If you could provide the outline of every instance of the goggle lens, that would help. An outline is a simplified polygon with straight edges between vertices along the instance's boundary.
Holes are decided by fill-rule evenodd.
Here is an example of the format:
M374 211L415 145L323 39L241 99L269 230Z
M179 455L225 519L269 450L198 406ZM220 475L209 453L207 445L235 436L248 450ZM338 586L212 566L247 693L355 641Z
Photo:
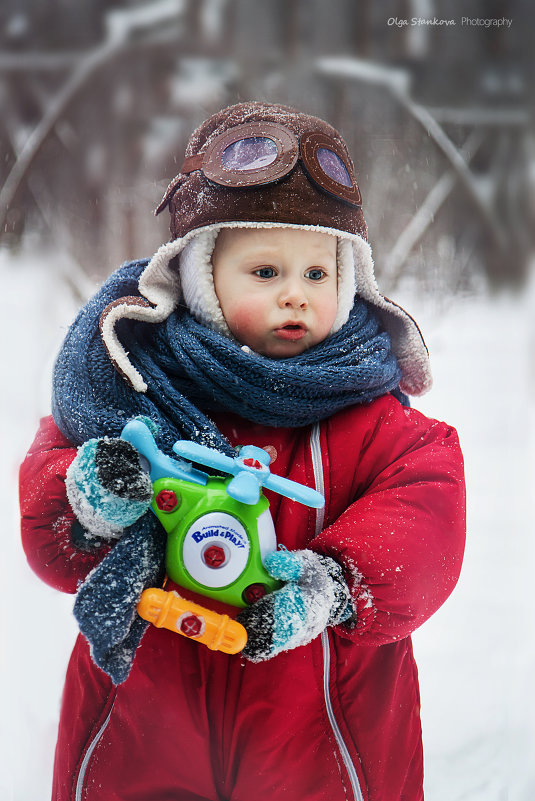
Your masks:
M350 188L352 184L351 178L347 169L339 156L331 150L325 147L321 147L316 150L316 157L320 166L325 173L337 183Z
M261 169L273 163L276 159L278 155L278 149L276 144L271 138L258 136L241 139L230 144L221 154L221 162L224 168L230 171L245 171Z

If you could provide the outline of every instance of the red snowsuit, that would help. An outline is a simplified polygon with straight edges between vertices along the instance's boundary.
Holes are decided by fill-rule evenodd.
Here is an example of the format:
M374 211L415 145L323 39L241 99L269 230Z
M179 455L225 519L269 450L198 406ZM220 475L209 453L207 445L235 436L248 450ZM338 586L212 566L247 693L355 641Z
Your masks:
M421 801L423 772L418 683L410 636L445 600L457 582L463 553L465 525L463 463L455 430L443 423L433 421L385 396L367 405L351 407L322 422L320 428L278 429L255 425L229 414L215 421L232 443L275 447L277 455L272 471L311 486L323 486L326 502L324 521L314 510L268 492L278 540L290 549L310 548L333 557L343 565L357 611L357 627L329 629L311 643L258 664L216 652L164 629L149 628L138 650L129 679L118 687L92 663L85 640L79 636L67 672L56 755L53 801L330 801ZM105 552L91 554L75 549L69 537L73 516L65 496L64 477L77 450L61 435L50 417L45 419L21 469L23 543L30 564L42 580L72 594Z

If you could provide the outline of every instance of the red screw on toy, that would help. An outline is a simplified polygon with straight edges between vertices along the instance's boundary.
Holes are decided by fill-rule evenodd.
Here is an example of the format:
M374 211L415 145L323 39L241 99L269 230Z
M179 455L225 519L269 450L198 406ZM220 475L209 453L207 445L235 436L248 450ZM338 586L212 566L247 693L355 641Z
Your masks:
M226 560L226 555L224 550L222 547L215 545L211 545L203 554L203 559L206 565L216 569L222 566Z
M189 637L196 637L201 633L203 626L202 618L192 614L190 615L184 616L180 622L180 632Z
M247 586L243 592L243 597L247 604L253 604L265 595L266 595L266 588L264 584L258 583Z
M156 497L156 504L159 509L166 512L170 512L176 507L178 503L178 499L176 493L171 490L161 490Z
M260 470L264 467L263 466L258 460L251 458L247 458L243 460L243 464L247 466L252 467L255 469Z

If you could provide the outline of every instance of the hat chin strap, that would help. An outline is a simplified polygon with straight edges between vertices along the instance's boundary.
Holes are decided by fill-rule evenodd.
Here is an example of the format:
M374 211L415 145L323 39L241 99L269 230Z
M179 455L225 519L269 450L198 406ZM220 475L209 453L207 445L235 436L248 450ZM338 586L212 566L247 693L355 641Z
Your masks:
M231 333L223 314L215 289L213 277L213 269L211 259L219 230L205 230L196 234L184 248L180 255L180 280L184 301L192 315L200 322L225 336L232 337ZM353 305L356 290L353 248L350 241L337 237L338 304L336 316L330 334L338 331L347 321Z

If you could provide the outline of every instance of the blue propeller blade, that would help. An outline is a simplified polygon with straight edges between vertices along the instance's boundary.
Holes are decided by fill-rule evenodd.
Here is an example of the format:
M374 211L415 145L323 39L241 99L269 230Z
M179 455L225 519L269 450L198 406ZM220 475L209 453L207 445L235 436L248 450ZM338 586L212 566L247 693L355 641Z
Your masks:
M263 449L250 445L242 447L238 457L232 458L212 449L187 440L180 440L174 444L173 449L181 459L173 459L160 451L149 428L142 420L134 419L126 424L120 436L131 443L148 463L152 482L164 477L173 477L205 486L209 476L201 470L193 468L190 462L194 462L234 476L227 486L227 493L236 500L251 505L257 504L262 486L284 496L313 508L320 508L324 506L324 498L320 493L306 486L286 478L271 474L269 469L270 457Z
M172 447L179 456L235 476L227 487L228 494L237 500L251 505L257 502L262 486L303 504L315 508L322 508L325 502L323 496L315 490L293 481L270 473L269 466L271 457L262 449L252 445L242 446L238 457L232 458L204 446L188 441L179 441Z
M234 458L225 455L214 449L186 440L179 440L174 444L173 449L177 455L188 460L213 468L222 472L233 474L236 472L236 464Z
M249 505L253 505L258 502L260 495L261 485L256 477L252 474L245 471L241 471L228 483L226 490L228 495L236 500Z
M322 508L325 504L325 500L323 495L315 490L304 485L277 475L271 474L262 484L267 488L293 500L313 508Z
M147 461L150 467L150 476L152 481L166 477L172 477L202 485L206 485L208 478L207 474L202 471L193 468L191 464L171 458L159 450L149 428L143 421L135 419L128 422L121 433L121 438L130 442Z

